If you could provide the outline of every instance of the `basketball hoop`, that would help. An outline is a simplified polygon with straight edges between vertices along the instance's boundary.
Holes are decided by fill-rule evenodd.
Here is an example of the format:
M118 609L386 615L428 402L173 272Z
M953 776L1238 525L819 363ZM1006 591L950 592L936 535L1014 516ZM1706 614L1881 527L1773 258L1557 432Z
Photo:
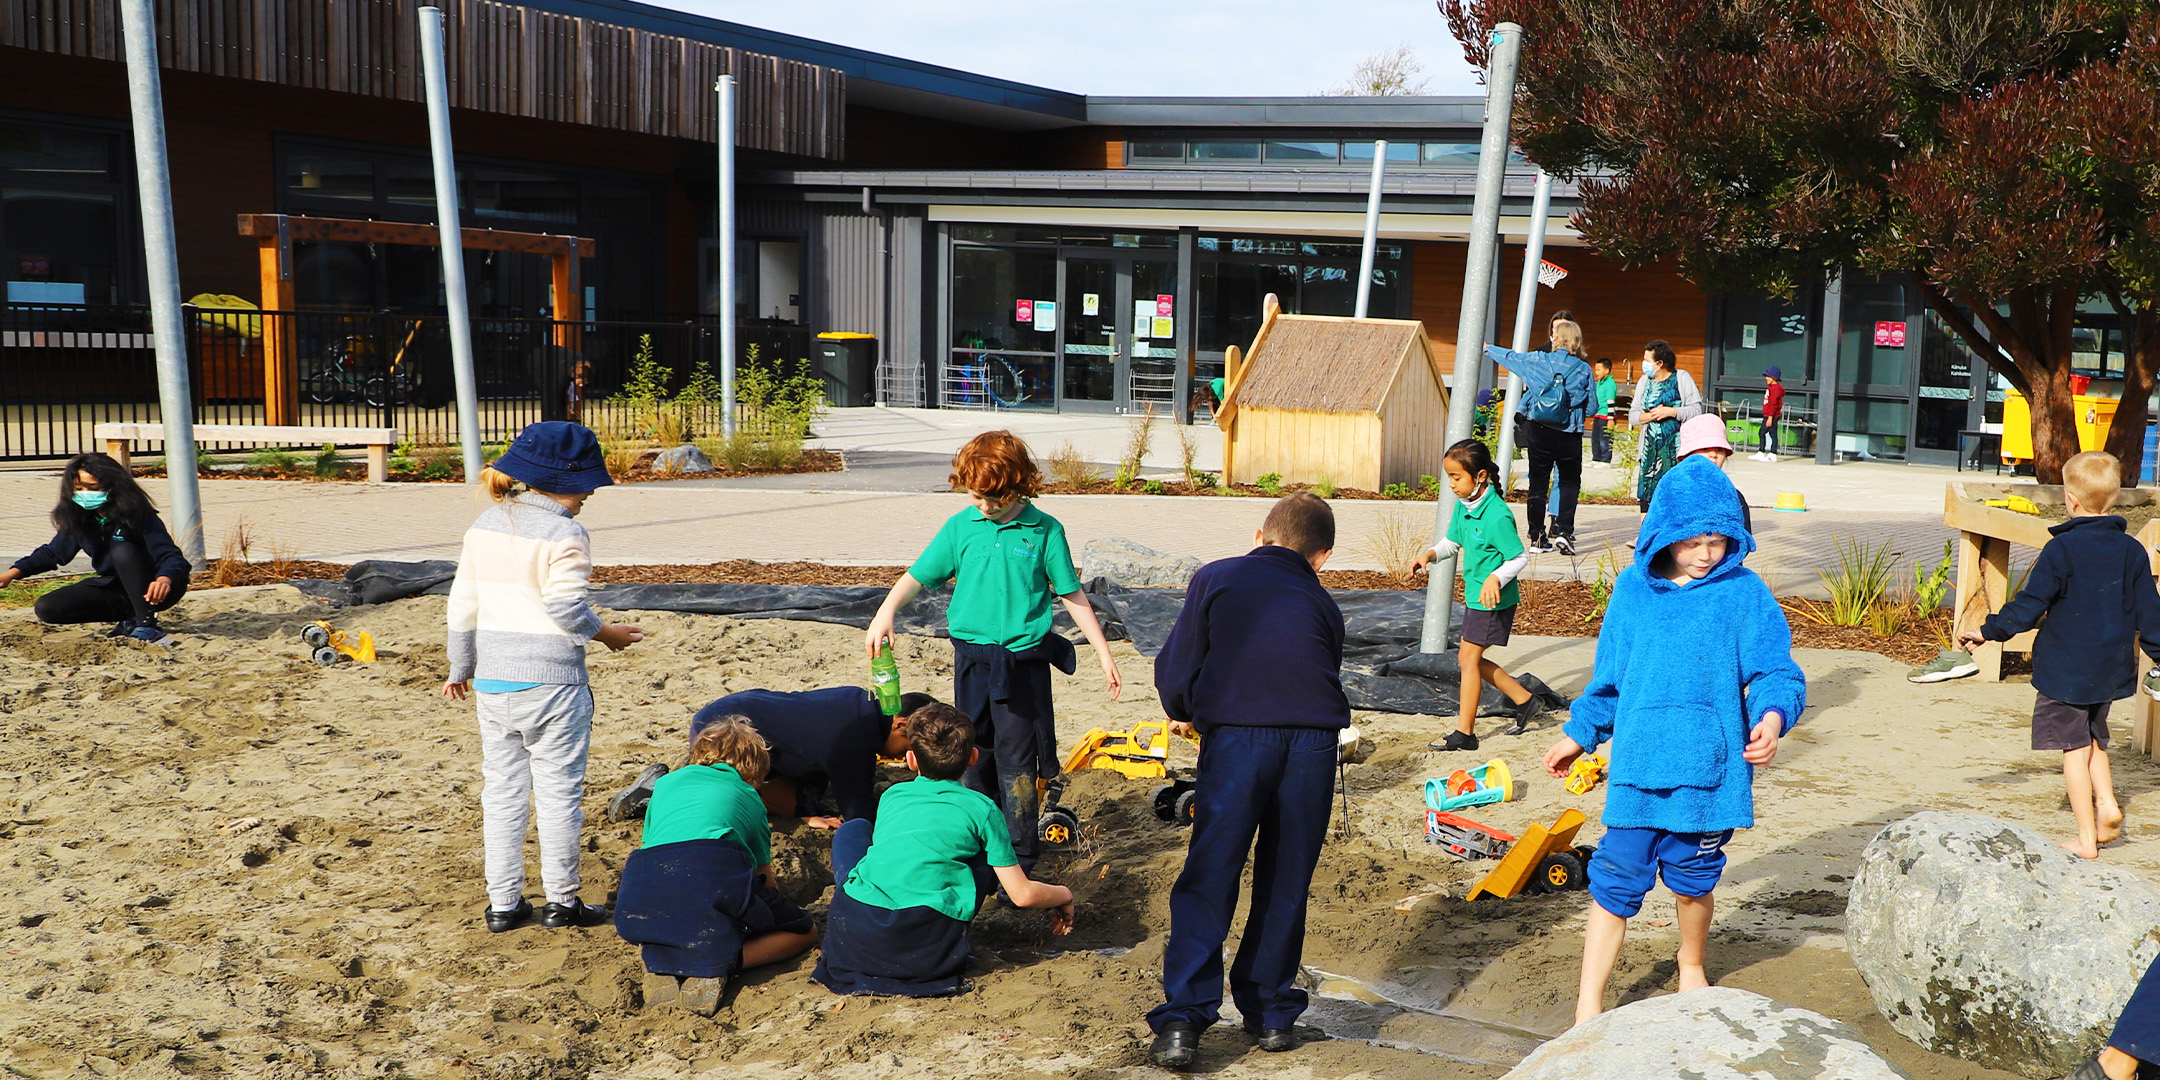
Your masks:
M1538 279L1541 286L1548 288L1554 288L1568 276L1569 272L1564 268L1548 260L1541 260L1538 275Z

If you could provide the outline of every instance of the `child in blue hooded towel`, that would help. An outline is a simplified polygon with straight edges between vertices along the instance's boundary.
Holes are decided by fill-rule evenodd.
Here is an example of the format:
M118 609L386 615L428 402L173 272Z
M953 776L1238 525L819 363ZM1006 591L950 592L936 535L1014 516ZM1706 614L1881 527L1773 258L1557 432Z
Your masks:
M1706 987L1704 955L1717 885L1734 829L1753 827L1753 770L1774 760L1780 738L1797 722L1805 706L1805 677L1791 656L1790 624L1766 584L1741 564L1756 544L1742 522L1742 501L1717 465L1700 456L1680 460L1662 480L1639 537L1635 563L1616 580L1597 646L1592 678L1543 764L1557 778L1586 750L1611 740L1605 833L1588 870L1593 905L1588 924L1575 1022L1597 1016L1630 919L1660 876L1678 899L1680 991Z

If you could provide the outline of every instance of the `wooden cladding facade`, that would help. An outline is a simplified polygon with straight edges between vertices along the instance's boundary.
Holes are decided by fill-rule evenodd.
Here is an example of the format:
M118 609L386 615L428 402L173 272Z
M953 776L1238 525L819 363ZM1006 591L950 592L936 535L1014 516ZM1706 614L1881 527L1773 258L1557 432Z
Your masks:
M714 142L717 104L714 85L723 73L736 76L739 147L831 161L844 156L846 75L836 69L489 0L442 0L452 107L647 134ZM408 101L423 99L416 0L156 0L161 63L172 70ZM124 60L117 0L0 0L0 45L113 62Z

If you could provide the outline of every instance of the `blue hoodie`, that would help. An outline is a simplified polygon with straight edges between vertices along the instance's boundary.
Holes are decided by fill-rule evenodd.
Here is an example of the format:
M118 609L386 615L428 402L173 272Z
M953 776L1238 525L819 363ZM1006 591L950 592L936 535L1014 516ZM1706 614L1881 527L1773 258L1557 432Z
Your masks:
M1600 634L1591 681L1573 706L1563 733L1588 750L1611 739L1609 786L1603 820L1606 827L1663 829L1672 832L1712 832L1753 826L1752 767L1742 757L1752 727L1773 709L1783 717L1783 730L1789 732L1805 709L1805 677L1791 656L1790 624L1767 586L1741 563L1756 544L1741 522L1741 499L1722 471L1707 458L1682 459L1662 479L1639 536L1635 563L1618 576ZM1727 554L1705 577L1682 586L1651 572L1652 560L1669 544L1707 533L1733 538Z

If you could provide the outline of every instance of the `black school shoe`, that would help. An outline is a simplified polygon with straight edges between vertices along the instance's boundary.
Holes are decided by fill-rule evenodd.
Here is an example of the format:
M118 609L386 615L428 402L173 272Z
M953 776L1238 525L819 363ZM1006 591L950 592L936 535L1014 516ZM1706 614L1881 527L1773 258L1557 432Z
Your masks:
M1474 734L1452 731L1443 740L1427 744L1434 751L1475 751L1479 749L1479 740Z
M587 928L600 925L605 922L608 916L607 910L586 905L579 899L574 899L569 905L549 903L542 909L541 926L549 928L561 928L572 927Z
M492 933L503 933L520 927L531 921L534 916L534 909L528 901L521 898L516 908L506 911L500 911L491 906L485 911L484 920L487 929Z
M1245 1025L1245 1032L1254 1039L1257 1047L1265 1052L1278 1053L1293 1050L1301 1045L1301 1041L1293 1028L1262 1028L1252 1025Z
M654 762L643 769L630 787L616 794L609 802L607 814L610 821L621 822L643 818L652 795L655 782L670 771L667 765Z
M136 624L133 619L126 619L121 621L111 630L107 632L107 637L121 638L128 637L135 628Z
M1171 1022L1155 1036L1148 1053L1149 1062L1159 1067L1177 1071L1189 1071L1197 1062L1198 1056L1199 1032L1191 1023Z

